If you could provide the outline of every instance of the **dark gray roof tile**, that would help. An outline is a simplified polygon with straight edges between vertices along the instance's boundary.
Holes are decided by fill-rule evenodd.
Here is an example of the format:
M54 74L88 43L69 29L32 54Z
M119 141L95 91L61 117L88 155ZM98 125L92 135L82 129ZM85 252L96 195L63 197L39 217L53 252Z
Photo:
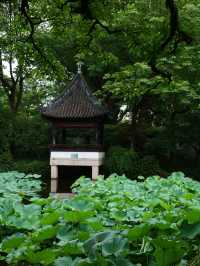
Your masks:
M77 119L92 118L104 116L107 112L106 108L104 108L94 95L93 95L88 86L82 74L81 73L77 73L68 88L58 97L45 107L42 108L42 114L48 118L67 119Z

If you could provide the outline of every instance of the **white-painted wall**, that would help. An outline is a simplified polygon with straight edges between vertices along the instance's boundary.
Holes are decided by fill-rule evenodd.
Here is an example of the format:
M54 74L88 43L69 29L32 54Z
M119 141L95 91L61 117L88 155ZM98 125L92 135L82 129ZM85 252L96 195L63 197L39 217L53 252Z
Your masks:
M80 152L72 151L68 152L62 151L52 151L51 154L51 159L59 159L57 158L64 159L103 159L105 155L105 153L103 152Z

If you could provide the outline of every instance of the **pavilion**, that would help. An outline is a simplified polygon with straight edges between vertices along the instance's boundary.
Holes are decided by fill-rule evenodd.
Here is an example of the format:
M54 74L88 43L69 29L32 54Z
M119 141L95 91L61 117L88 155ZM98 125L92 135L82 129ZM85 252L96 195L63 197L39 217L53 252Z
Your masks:
M46 106L42 107L42 116L46 118L51 124L52 143L49 145L50 149L51 183L51 193L58 193L58 166L72 166L76 167L89 166L91 167L91 176L94 181L99 174L99 168L103 163L104 156L105 154L103 148L103 135L104 121L107 115L107 110L92 93L81 71L81 64L78 64L78 71L71 82L61 94Z

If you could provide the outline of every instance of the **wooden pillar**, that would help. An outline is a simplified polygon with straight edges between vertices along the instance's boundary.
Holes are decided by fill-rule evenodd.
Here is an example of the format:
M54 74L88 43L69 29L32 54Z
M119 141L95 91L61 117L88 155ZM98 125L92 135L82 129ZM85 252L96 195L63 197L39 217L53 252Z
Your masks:
M58 166L53 165L52 167L51 165L51 193L55 193L57 192L58 184Z
M96 179L99 174L99 166L92 166L92 180L96 180Z

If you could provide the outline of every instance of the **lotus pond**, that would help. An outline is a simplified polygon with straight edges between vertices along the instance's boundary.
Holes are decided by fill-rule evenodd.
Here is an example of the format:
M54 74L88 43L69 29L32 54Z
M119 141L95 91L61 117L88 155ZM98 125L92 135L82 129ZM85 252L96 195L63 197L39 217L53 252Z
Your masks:
M164 179L158 176L151 176L146 179L139 177L137 181L128 180L125 176L112 175L105 180L101 177L95 182L83 177L76 181L73 186L74 197L65 199L43 198L39 196L41 185L37 175L26 175L15 172L0 174L0 222L0 260L7 265L26 266L33 265L68 266L122 266L166 266L173 265L179 266L190 265L192 259L198 260L200 241L200 183L184 176L182 172L177 172Z

